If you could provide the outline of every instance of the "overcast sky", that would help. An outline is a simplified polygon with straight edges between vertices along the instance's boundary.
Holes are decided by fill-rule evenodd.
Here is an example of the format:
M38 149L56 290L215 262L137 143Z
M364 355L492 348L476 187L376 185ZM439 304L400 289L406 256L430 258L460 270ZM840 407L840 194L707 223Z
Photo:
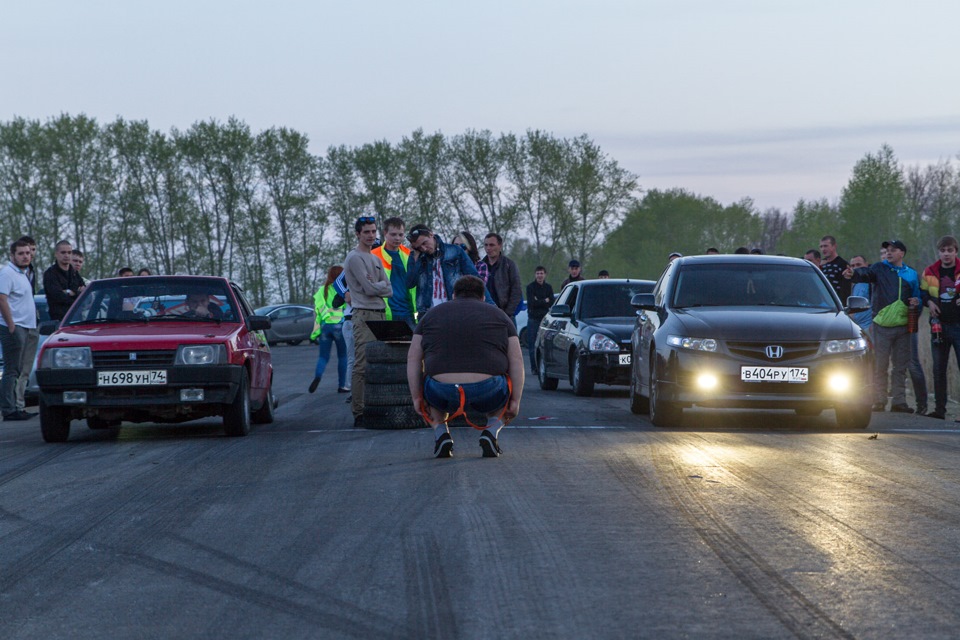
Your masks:
M147 120L154 129L186 128L200 120L238 117L257 131L282 125L308 134L315 154L332 145L356 145L383 139L396 142L418 128L451 136L471 129L518 133L537 128L563 138L587 134L647 188L683 187L726 203L753 196L758 207L791 210L799 198L837 200L856 160L888 143L904 165L929 164L960 154L960 84L957 71L960 4L957 0L843 0L483 1L171 0L150 2L93 0L5 1L0 22L0 120L86 114L106 124L118 117Z

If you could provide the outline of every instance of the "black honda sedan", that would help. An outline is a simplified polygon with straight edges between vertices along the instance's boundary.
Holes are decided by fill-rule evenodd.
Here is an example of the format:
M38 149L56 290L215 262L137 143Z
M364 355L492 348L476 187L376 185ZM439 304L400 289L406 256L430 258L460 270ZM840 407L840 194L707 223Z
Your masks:
M630 361L630 334L637 313L631 306L631 300L636 294L652 291L655 281L622 279L596 279L570 283L563 289L554 305L540 324L535 347L540 387L545 390L555 390L561 378L569 381L577 396L591 396L596 383L615 385L629 385Z
M653 424L663 427L680 423L683 408L694 406L725 408L791 409L800 415L817 416L825 409L835 409L838 426L846 428L867 428L871 417L872 358L865 336L847 314L869 308L868 299L851 296L845 308L820 270L805 260L777 256L723 255L683 257L673 261L665 270L652 293L635 296L631 304L640 311L631 339L632 359L630 403L633 413L649 413Z

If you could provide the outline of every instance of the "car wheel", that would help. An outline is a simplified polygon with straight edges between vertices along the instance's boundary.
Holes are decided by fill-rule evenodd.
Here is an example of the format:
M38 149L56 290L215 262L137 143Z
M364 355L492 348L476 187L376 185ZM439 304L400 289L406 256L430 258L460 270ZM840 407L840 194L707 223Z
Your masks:
M270 424L274 422L274 411L277 404L272 388L272 381L271 379L263 405L258 409L252 413L251 418L252 422L256 424Z
M558 378L549 377L546 372L546 364L542 352L537 352L538 370L538 376L539 384L541 389L551 391L557 389L559 381Z
M869 425L872 415L870 404L850 403L848 404L839 404L835 407L837 426L843 429L866 429Z
M227 436L234 437L246 436L251 431L251 417L248 375L245 368L241 372L239 387L233 402L227 406L223 419L224 429Z
M682 416L682 409L670 402L663 400L661 396L662 391L658 378L658 372L655 362L651 369L650 380L649 412L651 420L654 425L660 427L666 427L675 426L679 423Z
M633 357L633 362L631 374L630 391L630 409L633 414L648 414L650 410L649 405L649 399L639 393L638 387L639 377L637 370L637 359Z
M63 407L55 407L47 406L41 398L39 405L39 416L42 436L44 441L50 443L61 443L68 441L70 430L70 422L69 413L67 409Z
M576 396L591 396L594 389L594 381L590 370L583 363L583 358L574 353L571 357L571 385Z
M287 344L291 346L295 346L299 345L302 341L303 340L289 340L291 341L287 341Z

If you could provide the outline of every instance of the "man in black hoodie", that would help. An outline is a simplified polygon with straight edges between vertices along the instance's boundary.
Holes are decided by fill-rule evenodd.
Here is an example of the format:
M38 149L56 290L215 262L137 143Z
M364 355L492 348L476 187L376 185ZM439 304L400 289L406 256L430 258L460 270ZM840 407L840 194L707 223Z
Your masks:
M552 305L554 292L551 285L545 281L546 275L546 268L538 265L535 270L535 280L526 286L528 315L527 332L526 334L531 368L536 374L535 343L539 326Z
M72 267L72 252L73 248L70 242L66 240L60 240L55 247L55 263L44 272L43 277L44 292L48 303L49 313L52 320L61 320L84 288L84 284L78 273Z

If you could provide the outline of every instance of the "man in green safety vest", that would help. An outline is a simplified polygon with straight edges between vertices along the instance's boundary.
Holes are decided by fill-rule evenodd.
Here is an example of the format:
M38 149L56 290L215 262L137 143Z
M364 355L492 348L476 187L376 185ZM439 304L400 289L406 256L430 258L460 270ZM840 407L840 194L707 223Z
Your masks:
M403 220L397 217L386 219L383 223L383 230L384 240L383 244L372 251L382 262L386 274L393 288L393 297L386 300L386 320L404 320L412 330L415 326L416 294L416 288L407 288L405 282L410 250L402 244L405 236L405 225Z

